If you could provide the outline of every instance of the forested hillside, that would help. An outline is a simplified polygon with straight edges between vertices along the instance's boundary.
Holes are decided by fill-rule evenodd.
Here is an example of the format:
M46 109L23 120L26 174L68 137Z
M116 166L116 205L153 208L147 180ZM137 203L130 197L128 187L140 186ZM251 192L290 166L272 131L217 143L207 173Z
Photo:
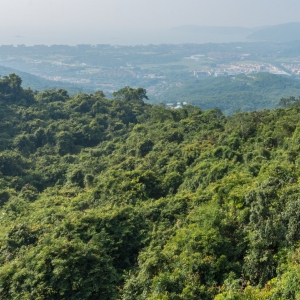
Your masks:
M297 100L292 98L281 101L287 108L238 113L225 117L219 109L205 110L192 106L185 106L177 111L147 104L147 97L144 89L125 88L114 94L114 99L108 101L102 92L69 96L64 89L35 92L21 87L21 78L13 74L0 80L0 248L0 299L102 299L146 300L155 299L300 299L300 221L300 167L300 107Z
M5 76L6 74L13 73L17 75L22 78L22 86L27 88L29 87L33 90L35 90L42 91L46 89L58 88L63 88L67 90L70 94L76 94L81 92L85 93L89 93L94 91L94 89L90 89L79 84L74 84L67 82L54 81L45 79L38 76L33 75L29 73L6 67L0 65L0 76Z
M158 98L162 102L186 101L190 104L206 109L212 109L216 107L220 108L225 115L232 114L238 110L249 111L267 109L273 109L278 107L279 98L288 97L292 95L298 97L300 94L300 84L299 80L287 76L283 76L266 73L255 74L231 76L212 77L202 78L195 78L183 83L181 86L171 88L163 92Z

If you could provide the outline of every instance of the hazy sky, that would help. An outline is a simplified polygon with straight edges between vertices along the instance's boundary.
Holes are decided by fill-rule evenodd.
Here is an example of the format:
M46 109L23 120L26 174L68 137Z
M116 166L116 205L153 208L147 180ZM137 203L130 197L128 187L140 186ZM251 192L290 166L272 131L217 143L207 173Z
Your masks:
M291 22L300 22L300 0L295 0L83 0L0 0L0 24L1 28L0 39L2 45L10 37L19 38L20 44L30 37L40 38L41 43L47 41L46 36L59 38L63 39L77 34L79 44L81 38L84 43L88 32L98 33L112 30L165 29L188 24L214 26L240 26L253 27Z

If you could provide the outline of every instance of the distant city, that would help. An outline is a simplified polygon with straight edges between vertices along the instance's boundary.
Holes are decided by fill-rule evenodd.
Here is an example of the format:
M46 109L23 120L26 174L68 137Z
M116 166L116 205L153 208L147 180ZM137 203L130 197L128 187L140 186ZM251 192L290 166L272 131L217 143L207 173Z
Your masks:
M234 64L219 64L215 69L201 70L194 70L193 73L195 77L200 78L198 77L215 76L215 77L222 76L232 76L240 74L250 74L262 72L267 72L271 74L281 75L285 75L290 76L290 74L282 69L268 63L238 63ZM286 65L282 64L284 68L289 70L296 75L298 75L300 68L292 67L294 68L289 69Z
M55 88L65 88L71 93L91 93L101 89L109 98L116 91L126 86L146 88L151 103L172 103L171 108L179 107L184 102L201 105L205 99L205 107L220 106L217 102L220 96L211 100L211 96L217 89L226 98L226 92L242 91L242 88L233 86L232 80L236 80L236 85L243 84L251 88L252 77L261 74L268 74L288 78L290 87L300 83L300 55L299 51L300 41L286 42L238 42L228 43L139 45L131 46L103 44L96 45L84 44L75 46L63 45L37 45L33 46L17 45L0 45L0 75L4 76L14 72L22 77L24 87L40 90ZM221 83L215 79L228 77L231 81L223 84L221 89L216 88ZM252 95L247 96L251 102L252 96L257 98L252 101L258 101L256 94L261 89L257 89ZM277 98L287 95L282 93L277 95L272 94L273 99L278 102ZM183 95L174 102L174 93ZM293 89L285 91L297 96ZM270 76L267 80L275 81ZM267 95L261 91L263 98ZM253 107L248 105L245 109ZM262 80L261 76L256 80Z

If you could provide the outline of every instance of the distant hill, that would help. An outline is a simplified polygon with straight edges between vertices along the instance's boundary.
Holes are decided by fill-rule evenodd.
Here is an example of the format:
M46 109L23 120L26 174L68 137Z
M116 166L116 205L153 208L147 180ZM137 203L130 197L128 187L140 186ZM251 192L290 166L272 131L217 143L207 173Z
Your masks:
M222 35L248 35L253 32L254 29L243 27L233 26L235 27L217 26L207 26L187 25L182 25L184 26L175 27L171 29L172 31L183 32L199 34L203 34Z
M261 29L248 35L246 38L251 40L260 41L284 42L287 42L296 40L300 40L300 22L292 22L294 23L289 23L277 25Z
M29 74L31 73L24 72L11 68L3 66L0 66L0 75L1 77L6 76L12 73L16 74L22 78L22 85L25 89L26 88L30 87L32 90L36 90L40 91L48 89L57 88L62 88L67 90L70 94L74 94L82 92L83 93L90 93L94 92L92 90L82 86L74 84L63 82L48 80L35 75Z
M288 23L271 26L267 26L261 27L250 28L235 26L208 26L186 25L181 26L172 28L170 32L177 33L183 33L196 36L209 36L213 38L224 36L231 40L233 38L241 40L248 39L246 40L261 41L284 42L288 42L296 40L300 40L300 22L291 22L293 23Z
M169 102L185 101L190 104L199 106L203 109L212 109L216 107L220 108L224 114L229 115L240 109L243 111L249 111L261 109L270 109L275 108L278 104L280 99L284 97L294 96L296 97L300 96L300 81L286 76L275 75L267 73L260 73L251 75L240 75L233 77L211 77L203 79L193 79L179 87L174 87L162 93L157 101L166 103Z

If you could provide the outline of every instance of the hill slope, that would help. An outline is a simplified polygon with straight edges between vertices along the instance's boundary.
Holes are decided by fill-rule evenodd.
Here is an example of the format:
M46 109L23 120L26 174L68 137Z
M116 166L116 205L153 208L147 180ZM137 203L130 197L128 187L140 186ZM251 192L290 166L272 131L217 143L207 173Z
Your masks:
M232 26L234 27L218 26L207 26L187 25L182 25L184 26L175 27L171 29L173 31L191 33L200 34L231 35L241 35L241 36L250 34L255 29L252 29L244 27Z
M265 28L250 34L246 38L249 39L257 41L262 41L283 42L287 42L296 40L300 40L300 24L299 22L295 22L293 23L289 23L277 25Z
M204 109L210 109L218 107L227 115L231 114L238 110L247 111L263 109L271 109L277 107L279 100L283 97L287 97L291 95L298 97L300 94L300 81L286 76L273 75L268 73L261 73L250 75L238 75L234 77L211 77L203 79L194 79L179 87L174 87L162 93L158 100L162 102L186 101L190 104L199 106Z
M70 97L64 90L46 91L36 94L22 88L20 78L13 75L0 80L0 249L0 299L133 299L296 299L300 296L299 263L300 225L299 221L300 105L268 111L240 112L226 118L219 109L203 111L197 107L187 106L179 110L170 110L160 106L152 106L144 103L145 89L121 89L114 100L106 100L102 93L81 94Z
M27 88L29 87L33 90L42 91L46 89L58 88L62 88L67 89L69 93L74 94L81 92L92 92L92 90L91 90L79 85L67 83L65 82L54 81L48 80L32 74L24 72L11 68L3 66L0 66L0 76L4 76L8 74L14 73L21 77L22 77L22 83L23 87Z

